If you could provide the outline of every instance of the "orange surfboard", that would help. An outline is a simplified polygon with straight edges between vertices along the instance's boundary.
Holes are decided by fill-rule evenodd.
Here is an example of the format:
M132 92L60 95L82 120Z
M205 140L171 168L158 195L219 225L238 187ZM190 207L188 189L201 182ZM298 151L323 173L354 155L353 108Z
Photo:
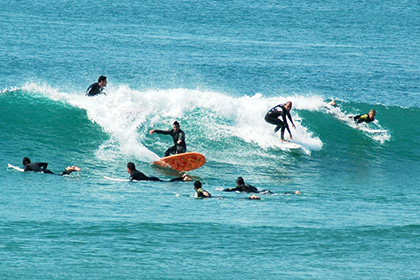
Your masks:
M187 171L191 170L196 169L204 165L206 161L205 157L202 154L193 152L183 153L164 157L160 159L153 162L153 164L158 166L175 170L181 172Z

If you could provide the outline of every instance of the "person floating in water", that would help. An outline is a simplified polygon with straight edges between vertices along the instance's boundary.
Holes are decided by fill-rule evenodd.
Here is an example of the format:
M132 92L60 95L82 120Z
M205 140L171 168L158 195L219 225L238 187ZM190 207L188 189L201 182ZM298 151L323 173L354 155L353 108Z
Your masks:
M272 192L268 190L264 190L260 191L255 187L251 185L247 184L245 184L244 180L242 177L238 177L236 181L237 185L236 187L232 188L223 189L223 191L230 192L236 191L250 193L268 193L272 194Z
M99 76L98 81L97 83L94 83L88 87L86 94L88 96L96 96L94 95L102 94L106 95L107 94L103 91L107 84L107 78L104 76Z
M134 163L130 162L127 165L127 170L130 175L130 181L134 181L132 180L139 181L165 181L153 176L149 177L147 176L143 173L137 170ZM169 182L178 181L191 181L191 179L188 175L184 174L182 177L172 178L174 179L169 180Z
M289 195L293 195L294 194L299 195L303 194L298 190L291 192L285 192L282 194Z
M61 176L66 175L70 175L72 171L76 171L77 172L81 170L82 169L76 166L67 167L61 174L56 174L52 172L53 171L47 169L48 163L42 162L36 162L32 163L30 159L28 157L24 157L22 161L22 163L24 167L24 172L26 172L30 171L43 173L48 174L60 175Z
M293 102L289 101L284 104L281 104L276 106L269 110L265 116L265 121L271 124L276 125L274 132L276 132L281 129L281 140L285 142L284 135L285 129L287 129L289 133L291 141L292 139L292 134L290 130L287 122L287 118L290 118L289 119L292 124L294 128L296 128L293 122L292 118L290 114L290 110L292 109L292 103ZM279 118L281 116L282 120Z
M169 130L157 130L153 129L148 133L153 134L153 133L164 134L168 134L172 136L174 142L174 146L172 146L165 151L165 157L166 157L172 154L177 154L184 153L186 152L185 133L180 129L180 125L178 121L173 122L173 129Z
M352 117L354 121L356 121L357 124L364 122L369 123L375 120L376 111L373 109L371 109L368 114L359 115Z
M199 181L195 181L194 184L194 188L196 192L195 196L197 197L195 198L207 198L212 197L210 193L202 188L202 183Z

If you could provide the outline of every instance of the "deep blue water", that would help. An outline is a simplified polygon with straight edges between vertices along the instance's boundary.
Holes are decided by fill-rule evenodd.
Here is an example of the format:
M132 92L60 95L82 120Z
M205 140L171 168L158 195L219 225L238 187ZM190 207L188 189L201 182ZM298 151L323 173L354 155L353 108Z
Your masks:
M0 2L0 222L0 279L420 279L420 254L419 182L420 163L420 4L416 1L233 1L57 1L5 1ZM159 157L172 142L165 135L148 135L151 128L167 129L177 119L186 133L188 149L206 155L206 165L189 173L217 198L203 200L195 199L192 182L115 182L103 177L128 178L126 163L132 160L143 173L167 179L180 175L154 168L149 163ZM269 108L288 100L293 100L292 116L298 128L292 130L295 141L305 149L295 152L284 149L272 127L262 119ZM20 167L23 156L48 164L55 173L73 163L83 170L66 177L20 172L7 168L8 162ZM246 200L247 194L221 192L222 188L233 187L238 176L260 189L270 189L274 194L261 195L261 201ZM84 97L85 89L100 75L108 76L107 96ZM347 117L373 109L377 111L376 122L367 126L353 124ZM340 108L326 109L325 102L335 98ZM300 189L301 195L283 194Z

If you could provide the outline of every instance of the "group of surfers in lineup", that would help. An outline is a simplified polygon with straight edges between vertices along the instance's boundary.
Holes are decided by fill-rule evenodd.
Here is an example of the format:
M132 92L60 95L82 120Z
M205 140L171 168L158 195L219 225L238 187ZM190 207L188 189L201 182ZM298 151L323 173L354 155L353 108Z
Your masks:
M290 112L292 108L292 101L287 101L286 103L277 105L269 110L265 116L265 121L276 126L274 132L281 131L281 140L285 142L284 133L286 128L292 141L292 134L289 127L287 119L291 122L292 126L296 128L293 122ZM174 154L186 153L185 133L180 128L179 122L175 121L171 130L163 130L151 129L149 133L165 134L170 135L173 139L174 145L168 148L165 152L165 157ZM73 172L78 172L82 168L75 166L70 166L66 168L59 175L47 169L48 163L42 162L36 162L32 163L28 157L24 157L22 162L25 172L28 171L40 172L48 174L53 174L61 176L65 175L69 175ZM248 199L261 199L256 194L273 194L268 190L263 190L259 191L256 187L246 183L242 177L238 177L236 181L236 187L223 189L223 191L230 192L236 192L253 193ZM143 173L137 170L134 163L130 162L127 165L127 171L130 175L130 181L165 181L153 176L147 176ZM94 83L87 88L86 96L94 96L100 94L105 94L104 89L107 84L107 78L104 76L100 76L97 83ZM369 113L355 116L351 116L356 123L368 123L375 120L376 111L372 109ZM202 188L202 183L199 181L195 181L194 186L196 198L207 198L212 197L210 193ZM183 176L171 179L166 182L183 181L193 181L186 173ZM333 99L328 105L335 107L338 106ZM292 192L284 192L284 194L302 194L298 191Z

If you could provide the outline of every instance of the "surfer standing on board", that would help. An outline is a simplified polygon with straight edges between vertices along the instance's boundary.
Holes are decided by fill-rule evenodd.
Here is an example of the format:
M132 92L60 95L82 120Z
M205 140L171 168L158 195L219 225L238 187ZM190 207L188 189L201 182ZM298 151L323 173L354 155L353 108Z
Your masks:
M47 174L55 174L50 170L47 169L48 163L43 162L39 162L31 163L31 161L28 157L24 157L26 158L23 158L22 163L24 167L24 172L32 171L35 172L39 172ZM65 175L69 175L74 171L78 171L82 170L78 167L76 166L66 167L65 170L60 174L56 174L54 175L58 175L62 176Z
M180 129L180 125L178 121L173 122L173 129L169 130L157 130L153 129L149 131L150 134L156 133L161 134L168 134L172 136L175 145L169 148L165 151L165 157L166 157L172 154L177 154L184 153L186 152L185 133Z
M281 130L281 140L285 142L284 135L285 129L287 129L289 133L291 141L292 139L292 135L287 122L287 118L290 118L289 119L292 124L294 128L296 128L293 122L292 118L290 114L290 111L292 107L292 103L293 102L289 101L284 104L281 104L276 106L269 110L265 116L265 121L271 124L276 125L274 132L277 132L280 128ZM282 117L282 121L280 118L278 117Z

